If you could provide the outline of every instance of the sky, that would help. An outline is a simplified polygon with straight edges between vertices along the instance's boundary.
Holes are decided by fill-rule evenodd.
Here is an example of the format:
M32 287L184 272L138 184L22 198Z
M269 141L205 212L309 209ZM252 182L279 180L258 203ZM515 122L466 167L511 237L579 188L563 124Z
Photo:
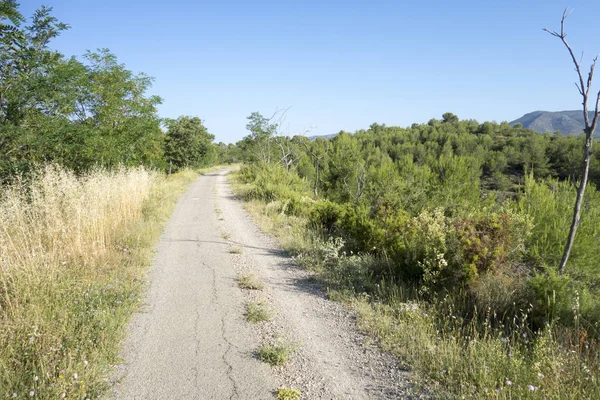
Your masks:
M181 115L200 116L217 142L234 143L246 135L246 117L255 111L269 117L277 110L288 109L280 129L282 134L322 135L366 128L373 123L402 126L426 122L450 111L462 118L483 121L510 121L534 110L560 111L581 108L581 100L574 84L576 76L567 52L559 40L542 31L544 27L559 31L562 12L567 7L574 9L567 21L568 40L578 56L583 51L585 69L600 50L600 1L555 0L405 1L306 0L302 1L102 0L20 0L22 13L28 16L42 4L54 7L53 15L72 27L53 42L52 47L67 55L81 56L88 49L108 48L132 71L145 73L156 78L151 93L161 96L164 101L158 110L162 117L175 118Z

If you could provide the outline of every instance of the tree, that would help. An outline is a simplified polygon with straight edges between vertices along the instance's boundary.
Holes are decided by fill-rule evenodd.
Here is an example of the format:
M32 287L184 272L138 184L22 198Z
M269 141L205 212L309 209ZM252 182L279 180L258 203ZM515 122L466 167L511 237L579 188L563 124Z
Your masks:
M577 186L577 194L574 208L572 221L562 257L559 266L559 272L563 273L568 260L581 219L581 209L587 183L592 155L593 134L597 126L600 113L600 91L596 94L595 108L591 120L588 111L588 101L590 97L593 78L598 55L593 60L587 75L587 79L584 79L584 74L581 67L581 61L578 61L566 39L565 22L570 13L569 9L565 9L561 21L561 32L551 31L545 28L544 30L553 36L559 38L568 51L577 73L578 80L576 86L582 98L583 111L585 127L584 131L585 139L583 150L584 158L581 168L580 182Z
M442 115L442 122L445 123L455 123L459 122L459 118L454 114L450 112L447 112Z
M176 171L181 168L188 167L196 167L207 164L212 153L212 141L215 137L208 132L201 119L197 117L181 116L175 120L168 120L166 123L168 128L166 136L165 149L165 156L171 170Z
M68 58L50 47L52 41L69 27L51 15L52 8L42 7L34 12L28 24L19 12L17 2L10 0L0 0L0 181L16 173L26 172L38 163L55 162L77 171L83 171L95 165L111 166L119 164L130 165L146 164L155 167L164 167L163 151L164 137L156 107L161 101L160 97L148 95L153 79L143 74L134 74L117 61L116 57L106 49L87 53L80 62L76 57Z
M247 117L248 121L246 128L251 134L245 138L251 143L250 150L257 159L266 163L270 163L271 159L271 142L273 137L277 131L278 125L271 122L277 112L271 118L267 118L258 112L254 112L249 116Z

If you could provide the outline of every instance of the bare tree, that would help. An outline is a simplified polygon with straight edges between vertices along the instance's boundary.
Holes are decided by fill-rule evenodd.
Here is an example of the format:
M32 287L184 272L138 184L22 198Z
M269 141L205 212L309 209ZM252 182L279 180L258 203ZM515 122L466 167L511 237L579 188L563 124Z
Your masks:
M565 8L561 21L561 27L560 32L552 31L545 28L543 30L554 36L559 38L567 49L574 65L580 82L576 82L576 86L582 98L583 110L585 126L584 133L585 133L584 158L579 185L576 185L577 191L577 195L571 224L567 241L559 267L559 273L563 273L570 254L581 218L581 208L588 179L590 163L592 154L593 135L597 126L600 113L600 90L596 96L595 107L593 115L591 119L588 110L588 102L590 95L594 72L598 56L594 58L587 75L587 80L584 79L584 74L581 68L582 59L577 60L570 46L566 40L565 25L565 21L571 12Z

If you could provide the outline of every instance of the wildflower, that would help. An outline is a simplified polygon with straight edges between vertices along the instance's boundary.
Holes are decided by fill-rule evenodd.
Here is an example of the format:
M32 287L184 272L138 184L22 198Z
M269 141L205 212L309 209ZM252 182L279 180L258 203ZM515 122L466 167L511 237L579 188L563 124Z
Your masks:
M66 393L64 391L61 395L61 398L65 398L66 397Z
M543 377L545 376L541 373L539 371L537 375L539 379L545 378Z
M86 360L85 359L83 363L85 364L83 365L88 365L88 361Z
M512 381L508 380L507 378L505 383L507 386L511 386L512 385Z
M38 381L39 380L38 376L35 376L34 379L34 381Z
M532 385L528 385L529 392L530 391L534 391L538 390L538 387Z
M76 373L73 374L74 379L77 379L78 378L78 374Z
M16 392L13 392L12 397L15 398L18 396Z
M33 390L29 392L29 396L32 397L36 394L35 393Z

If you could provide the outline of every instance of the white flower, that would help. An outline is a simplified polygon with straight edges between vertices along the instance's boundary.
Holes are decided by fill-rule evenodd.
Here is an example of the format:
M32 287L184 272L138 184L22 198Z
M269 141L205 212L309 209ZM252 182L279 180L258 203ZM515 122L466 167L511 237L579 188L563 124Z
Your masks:
M538 387L532 385L528 385L528 389L531 391L534 391L538 390Z
M33 390L29 392L29 396L32 397L36 394L35 393Z
M39 380L38 376L35 376L34 379L34 381L38 381Z
M77 379L78 378L78 374L76 373L73 374L74 379Z
M86 360L84 360L84 365L88 365L88 361Z
M506 383L507 386L511 386L512 384L512 382L511 381L507 379L505 383Z
M18 396L16 392L13 392L12 397L15 398Z

